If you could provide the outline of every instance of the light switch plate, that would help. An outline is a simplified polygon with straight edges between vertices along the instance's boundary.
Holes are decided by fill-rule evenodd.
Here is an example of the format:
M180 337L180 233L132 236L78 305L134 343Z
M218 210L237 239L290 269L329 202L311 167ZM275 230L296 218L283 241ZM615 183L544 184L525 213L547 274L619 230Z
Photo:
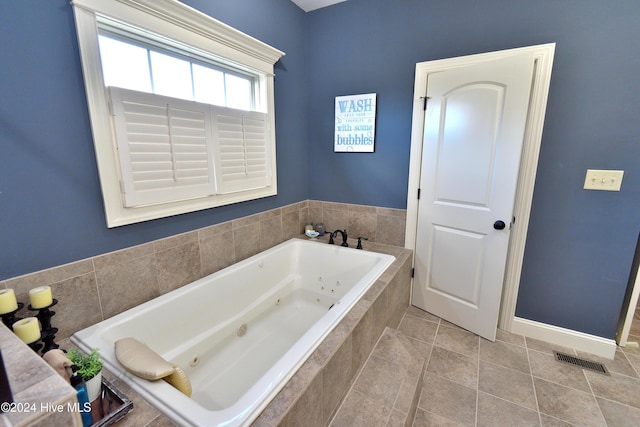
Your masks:
M594 170L588 169L586 175L584 185L584 189L589 190L616 191L620 191L623 177L624 171L620 170Z

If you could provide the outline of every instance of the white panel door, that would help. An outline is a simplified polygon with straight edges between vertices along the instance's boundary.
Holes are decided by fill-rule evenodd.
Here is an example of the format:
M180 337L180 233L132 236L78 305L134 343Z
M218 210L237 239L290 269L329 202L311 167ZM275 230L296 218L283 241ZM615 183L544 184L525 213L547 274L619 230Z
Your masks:
M430 74L427 81L427 105L424 130L416 244L413 304L490 340L495 339L519 166L530 96L534 63L533 53L525 53L516 56Z

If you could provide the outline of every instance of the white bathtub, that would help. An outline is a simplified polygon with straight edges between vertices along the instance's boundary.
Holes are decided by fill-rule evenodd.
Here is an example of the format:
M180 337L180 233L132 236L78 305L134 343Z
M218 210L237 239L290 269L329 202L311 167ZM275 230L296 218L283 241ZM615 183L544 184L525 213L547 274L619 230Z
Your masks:
M84 351L98 347L108 368L170 418L181 425L206 426L233 426L250 424L365 292L394 260L394 256L297 239L293 239L199 280L78 332L70 340ZM124 337L133 337L145 343L167 360L182 367L192 382L193 394L190 399L162 380L152 382L133 376L122 368L114 354L114 342Z

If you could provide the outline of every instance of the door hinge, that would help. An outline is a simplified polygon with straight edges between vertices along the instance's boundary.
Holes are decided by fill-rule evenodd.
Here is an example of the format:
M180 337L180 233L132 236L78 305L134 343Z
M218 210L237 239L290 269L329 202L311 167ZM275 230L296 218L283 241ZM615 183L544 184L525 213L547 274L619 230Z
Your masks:
M426 111L427 107L427 103L430 98L431 97L425 96L420 98L423 100L423 110Z
M419 201L421 193L421 189L419 188L418 187L417 194L417 198Z
M412 268L411 274L411 278L413 278L415 274L415 268Z

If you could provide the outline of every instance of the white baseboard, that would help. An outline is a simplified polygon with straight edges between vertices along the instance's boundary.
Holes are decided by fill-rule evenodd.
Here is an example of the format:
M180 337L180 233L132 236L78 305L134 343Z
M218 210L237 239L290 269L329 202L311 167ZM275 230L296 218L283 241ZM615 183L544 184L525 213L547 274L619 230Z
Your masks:
M546 324L522 318L514 317L511 328L511 332L554 344L575 349L582 352L587 352L599 356L611 359L614 358L617 346L615 340L608 339L572 330Z

